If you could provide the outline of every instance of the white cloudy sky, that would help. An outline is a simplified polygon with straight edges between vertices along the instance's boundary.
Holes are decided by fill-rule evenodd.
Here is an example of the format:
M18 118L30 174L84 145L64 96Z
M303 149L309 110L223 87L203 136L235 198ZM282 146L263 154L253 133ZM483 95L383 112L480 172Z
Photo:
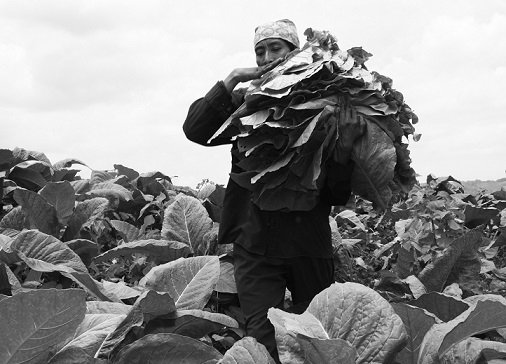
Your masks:
M117 163L145 172L158 170L176 178L175 183L194 187L204 177L224 184L228 177L230 161L229 147L201 147L186 140L181 128L190 104L234 68L254 66L252 44L253 30L256 25L275 19L290 18L296 23L302 40L304 30L309 27L329 31L337 37L342 49L361 46L374 55L367 64L369 68L392 78L396 89L403 93L407 102L419 116L417 131L423 135L420 142L409 144L414 168L423 178L430 173L440 176L451 175L462 180L502 178L506 176L506 126L504 89L506 82L506 2L502 0L425 0L339 1L317 0L308 1L238 0L217 1L121 0L0 0L0 148L20 147L45 153L53 163L71 157L80 159L95 169L111 169Z

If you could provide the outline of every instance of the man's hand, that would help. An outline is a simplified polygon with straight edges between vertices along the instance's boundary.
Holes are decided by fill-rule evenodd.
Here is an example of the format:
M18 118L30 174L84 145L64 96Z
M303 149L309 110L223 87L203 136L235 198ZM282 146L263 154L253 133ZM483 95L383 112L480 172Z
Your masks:
M246 68L237 68L232 71L227 78L223 81L226 88L230 93L234 89L237 84L241 82L245 82L260 78L264 74L271 70L281 63L285 59L281 58L278 59L266 65L262 66Z
M362 116L356 112L355 108L350 104L345 101L336 109L336 116L338 119L338 132L339 130L336 152L336 158L339 163L346 164L349 160L354 142L365 133L366 127L366 123Z

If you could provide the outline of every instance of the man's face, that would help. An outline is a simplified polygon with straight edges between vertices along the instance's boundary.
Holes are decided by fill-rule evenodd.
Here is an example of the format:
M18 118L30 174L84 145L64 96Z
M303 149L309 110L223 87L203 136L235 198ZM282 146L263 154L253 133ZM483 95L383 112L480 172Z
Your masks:
M257 43L255 47L256 60L257 66L263 66L279 58L284 58L291 50L290 45L285 41L281 39L275 38L270 39L265 39Z

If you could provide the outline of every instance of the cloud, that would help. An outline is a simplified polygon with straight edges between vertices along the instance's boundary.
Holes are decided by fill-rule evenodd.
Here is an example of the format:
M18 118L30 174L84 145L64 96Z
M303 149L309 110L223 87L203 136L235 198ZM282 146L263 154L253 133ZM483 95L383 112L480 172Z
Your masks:
M229 147L206 148L187 141L181 130L189 105L235 68L253 66L252 38L254 26L272 19L291 18L296 22L301 38L305 27L330 30L336 35L342 48L361 46L375 55L368 63L368 67L393 78L395 87L400 90L421 119L415 128L424 135L419 143L411 143L413 164L419 173L453 174L466 179L504 177L503 155L505 155L502 85L506 83L506 54L503 36L506 32L506 8L500 0L491 0L485 5L471 1L417 1L410 2L395 0L380 2L361 1L338 3L316 0L310 4L290 1L225 1L213 3L198 1L179 2L147 0L141 4L134 0L82 1L51 0L38 2L0 0L0 83L9 86L0 88L0 111L2 115L2 148L18 146L44 152L54 161L70 157L79 158L98 169L111 169L116 162L141 171L158 170L170 175L179 175L182 183L193 185L205 177L225 184L230 168Z
M473 8L466 11L447 12L442 11L426 19L418 38L408 44L392 58L380 57L385 74L393 77L395 87L402 91L408 104L417 112L421 122L415 126L423 135L420 143L411 143L410 147L414 168L423 176L432 173L439 175L451 174L461 179L495 179L504 177L504 164L502 156L506 154L506 148L503 139L505 132L503 117L504 99L502 95L502 88L505 82L504 61L506 57L506 48L502 38L506 31L506 12L495 12L489 8L487 13Z

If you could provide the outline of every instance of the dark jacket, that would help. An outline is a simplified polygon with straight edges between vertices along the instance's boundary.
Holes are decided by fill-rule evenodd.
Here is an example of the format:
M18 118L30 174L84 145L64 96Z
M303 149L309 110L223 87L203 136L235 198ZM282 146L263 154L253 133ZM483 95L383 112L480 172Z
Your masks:
M327 186L323 189L318 203L312 210L283 212L279 211L263 211L250 201L250 192L229 179L224 200L218 241L223 244L230 243L235 243L240 245L248 251L255 254L278 257L295 257L299 256L326 257L332 256L331 233L329 223L329 216L332 205L345 205L351 195L350 180L353 165L336 165L338 178L333 181L333 186ZM188 139L201 145L208 146L231 143L228 139L214 139L210 144L206 143L235 110L242 104L244 97L244 91L235 91L230 94L220 80L203 98L195 101L190 107L183 129ZM236 173L242 170L236 165L237 161L232 152L232 160L231 172ZM232 151L236 150L236 144L232 143Z

